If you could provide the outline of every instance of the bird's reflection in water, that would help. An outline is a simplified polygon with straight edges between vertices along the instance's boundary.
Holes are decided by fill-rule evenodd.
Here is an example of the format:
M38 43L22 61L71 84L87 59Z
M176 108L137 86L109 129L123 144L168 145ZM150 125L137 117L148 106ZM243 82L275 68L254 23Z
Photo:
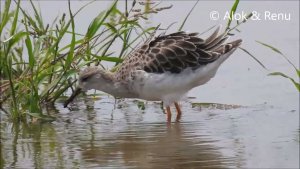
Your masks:
M83 159L93 166L104 166L148 168L184 168L207 167L221 167L223 168L232 166L234 159L224 157L214 144L215 140L211 140L206 136L197 134L194 128L198 129L202 125L196 122L184 123L176 122L169 125L165 123L149 123L145 124L141 123L132 123L127 124L126 129L116 133L105 136L105 133L101 133L102 137L92 138L95 140L90 140L90 144L81 144L82 156Z

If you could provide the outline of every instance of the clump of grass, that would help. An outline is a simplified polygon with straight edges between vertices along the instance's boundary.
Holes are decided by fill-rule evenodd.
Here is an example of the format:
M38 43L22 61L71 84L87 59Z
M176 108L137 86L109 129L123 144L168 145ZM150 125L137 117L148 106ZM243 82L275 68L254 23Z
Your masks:
M156 30L156 26L145 29L140 25L141 20L145 20L150 13L156 13L169 7L165 7L159 8L148 2L141 4L134 1L131 5L125 0L126 6L125 12L118 8L118 1L113 1L110 7L105 10L100 12L91 22L85 34L80 34L76 32L76 24L75 26L76 15L84 9L90 2L85 5L77 11L72 11L68 0L69 10L55 19L52 24L45 24L40 11L36 8L36 4L30 0L30 2L33 14L29 14L22 6L20 0L16 1L6 0L1 14L0 33L1 37L0 52L0 108L9 108L8 115L15 120L25 119L28 117L47 119L47 115L44 115L42 110L45 105L51 105L63 95L72 90L76 80L78 70L84 67L93 64L102 66L102 61L114 62L117 66L132 49L135 43L143 38L146 38ZM122 42L122 47L118 53L111 50L111 46L116 41ZM63 46L62 43L67 37L71 37L69 44ZM146 6L146 11L140 10ZM13 3L17 3L13 9Z

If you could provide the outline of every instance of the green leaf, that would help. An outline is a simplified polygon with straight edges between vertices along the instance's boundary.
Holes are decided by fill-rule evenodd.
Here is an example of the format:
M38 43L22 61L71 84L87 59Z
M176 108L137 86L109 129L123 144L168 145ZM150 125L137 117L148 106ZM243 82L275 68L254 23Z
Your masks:
M20 0L18 0L16 10L14 17L14 18L10 31L10 35L16 34L15 33L15 31L17 26L18 16L19 14Z
M58 54L56 53L58 50L60 41L61 41L68 29L72 21L72 18L71 18L66 25L59 30L58 34L58 38L56 40L55 44L50 47L52 48L48 50L50 51L57 51L54 53Z
M87 39L91 39L96 33L98 30L103 24L103 23L105 20L113 10L115 5L117 4L117 1L115 1L112 5L107 11L103 11L99 13L99 15L95 18L94 19L89 26L87 31L86 36Z
M102 22L101 21L103 20L103 16L105 13L105 11L101 11L103 12L100 12L96 18L95 17L89 26L86 34L86 36L89 40L90 39L94 36L96 32L99 28L100 27Z
M297 67L284 55L281 51L274 47L265 43L259 41L255 41L258 43L264 46L269 48L279 54L291 65L292 65L297 73L298 75L299 73L298 74L299 70L298 68L297 70Z
M128 49L126 48L131 47L131 45L141 38L141 37L147 33L156 29L156 27L151 27L145 30L142 30L144 31L140 34L134 39L129 43L127 45L125 49Z
M92 56L100 60L112 62L120 63L124 60L118 57L103 56L98 56L94 54L91 54Z
M255 41L258 43L269 48L278 53L282 55L284 54L281 52L281 51L274 47L265 43L259 41Z
M71 10L70 0L68 1L69 7L69 12L71 20L72 36L71 44L70 48L69 53L66 60L66 69L68 70L70 68L72 61L72 60L74 53L75 43L76 39L75 34L75 30L74 17Z
M1 12L0 14L2 14L2 18L0 15L1 19L0 26L0 35L2 35L2 33L3 29L8 22L10 17L11 17L9 10L11 4L11 0L6 0L5 3L3 13ZM13 14L12 12L11 14Z
M39 25L39 28L42 30L44 30L43 20L41 14L36 8L32 1L33 0L30 0L31 5L34 11L35 18Z
M35 59L33 53L32 44L29 36L27 34L27 37L25 41L26 46L27 48L29 59L29 65L31 69L32 71L35 64Z
M55 78L57 79L52 80L52 82L44 88L41 94L40 93L41 98L45 97L48 92L54 88L52 87L54 87L58 84L61 79L62 78L57 77L59 78Z
M271 72L273 73L269 73L268 75L273 76L282 76L286 78L290 78L288 76L280 72Z
M118 32L118 31L113 25L109 23L105 23L104 25L106 25L113 33L117 34Z
M294 79L290 79L293 83L299 92L300 92L300 84L295 81Z
M282 76L282 77L290 79L291 81L297 89L300 93L300 84L297 82L292 78L287 75L283 74L285 73L279 72L273 72L267 75L272 76Z
M245 49L241 47L238 48L240 49L246 53L253 58L256 62L260 64L260 66L261 66L265 69L267 69L257 58L248 51Z
M61 52L68 48L71 48L72 45L74 45L73 43L71 44L69 44L59 49L58 52ZM82 44L84 41L84 39L80 39L75 41L75 45L79 44Z
M11 36L7 39L2 42L4 43L8 43L8 42L10 43L10 47L14 46L14 45L20 41L24 36L29 35L27 32L19 32Z
M60 81L66 79L71 76L77 73L76 70L72 69L69 70L65 72L64 73L62 77L57 77L56 79L52 80L52 82L44 87L42 93L40 94L42 98L45 98L47 93L51 90L53 90L53 88L57 86ZM42 76L41 78L43 78Z
M51 99L52 103L53 102L59 98L70 86L66 83L64 83L59 87L57 88L52 98ZM68 71L63 74L62 79L68 79L71 75L75 74L76 72L76 71L72 69ZM65 80L63 81L67 82Z
M14 17L12 25L11 23L10 36L12 36L16 33L15 32L17 26L18 16L20 1L21 0L19 0L17 4L17 8L14 14ZM8 47L7 48L7 52L9 52L11 48L15 43L13 41L9 41Z
M178 30L179 31L181 31L183 28L188 18L192 12L194 8L195 8L199 1L200 0L197 0L197 1L194 5L186 16Z
M30 94L30 98L27 100L31 101L28 103L30 104L29 107L30 112L37 113L41 115L42 115L42 111L39 106L39 97L37 87L32 80L30 80L31 88Z
M286 78L290 78L290 77L281 72L274 72L267 74L270 76L281 76Z
M24 16L24 19L28 19L29 23L30 23L30 26L31 24L34 29L34 31L38 31L39 29L36 24L36 21L31 17L20 7L21 10Z
M226 30L229 29L232 21L232 18L234 14L236 11L237 7L239 3L239 0L235 0L235 2L232 7L230 13L230 17L227 23L227 27Z

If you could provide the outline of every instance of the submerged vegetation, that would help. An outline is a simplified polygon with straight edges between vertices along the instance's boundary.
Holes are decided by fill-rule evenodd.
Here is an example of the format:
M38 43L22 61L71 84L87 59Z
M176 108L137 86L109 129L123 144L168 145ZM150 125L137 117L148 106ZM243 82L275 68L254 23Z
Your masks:
M112 2L111 6L105 10L100 12L91 22L88 27L85 34L80 34L76 32L75 20L77 15L85 9L91 2L87 3L77 11L72 11L70 1L68 1L69 8L68 12L59 16L50 24L44 23L41 13L34 3L30 0L31 8L34 13L29 13L21 6L21 0L16 1L6 0L2 11L1 12L0 35L1 35L0 52L0 109L14 120L22 120L26 121L27 117L40 118L47 120L54 120L49 116L43 114L43 109L45 105L51 105L63 96L73 91L77 76L78 71L84 67L92 64L103 67L102 61L114 62L115 67L111 69L113 71L128 53L134 49L137 43L153 36L160 27L149 27L145 29L141 26L141 21L147 20L150 14L155 14L164 10L171 8L172 6L161 7L149 0L141 2L132 2L122 1L125 5L125 9L119 9L117 1ZM231 31L236 30L238 26L247 21L244 20L231 27L232 22L230 19L227 24L227 33L231 35ZM290 79L299 90L299 83L295 80L279 72L274 72L269 75L280 75ZM180 26L178 30L182 29L188 17L198 2L197 1ZM231 17L236 11L239 1L236 0L231 10ZM117 52L111 49L116 41L121 47ZM247 53L261 65L264 65L245 49L241 49ZM271 46L260 43L272 49L286 58L283 54ZM144 104L139 102L138 106L144 109ZM295 68L299 77L299 69ZM63 44L68 40L68 44ZM251 12L248 17L252 16Z

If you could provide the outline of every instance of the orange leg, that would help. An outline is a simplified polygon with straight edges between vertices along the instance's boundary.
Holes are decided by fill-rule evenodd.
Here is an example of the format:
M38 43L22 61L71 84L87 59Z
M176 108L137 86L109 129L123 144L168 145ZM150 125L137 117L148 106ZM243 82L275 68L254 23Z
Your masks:
M178 122L180 120L182 113L182 112L178 103L176 102L174 103L177 111L176 121Z
M170 122L171 122L171 111L170 106L167 106L166 109L167 117L167 121Z

